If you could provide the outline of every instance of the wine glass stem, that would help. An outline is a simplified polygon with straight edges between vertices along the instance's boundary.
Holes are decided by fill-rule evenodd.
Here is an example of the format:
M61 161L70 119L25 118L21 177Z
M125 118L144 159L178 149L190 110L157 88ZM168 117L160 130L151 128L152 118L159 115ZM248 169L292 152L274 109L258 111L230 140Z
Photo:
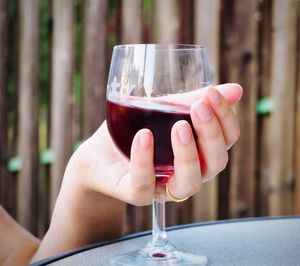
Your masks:
M153 215L152 213L153 219L152 238L152 244L155 246L160 246L165 242L167 238L165 228L165 199L162 197L155 197L153 201L153 206L152 204L153 211Z

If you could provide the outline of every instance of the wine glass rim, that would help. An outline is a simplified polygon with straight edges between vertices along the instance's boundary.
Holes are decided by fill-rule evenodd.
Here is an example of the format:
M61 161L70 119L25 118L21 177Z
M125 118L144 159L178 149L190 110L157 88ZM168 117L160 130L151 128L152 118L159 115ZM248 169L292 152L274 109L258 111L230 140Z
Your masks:
M192 44L176 44L178 43L172 44L160 44L151 43L147 44L123 44L114 46L114 49L133 49L139 47L145 47L149 46L151 47L155 47L156 50L198 50L206 50L206 48L204 45Z

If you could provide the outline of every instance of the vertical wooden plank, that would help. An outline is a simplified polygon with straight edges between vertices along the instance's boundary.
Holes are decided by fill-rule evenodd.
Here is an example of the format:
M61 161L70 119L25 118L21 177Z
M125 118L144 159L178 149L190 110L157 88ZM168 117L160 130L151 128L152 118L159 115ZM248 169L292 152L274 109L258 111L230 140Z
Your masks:
M124 230L126 235L127 234L135 232L139 232L152 229L151 228L151 217L152 219L151 212L151 206L141 207L130 205L128 203L127 207L126 212L125 230Z
M269 179L273 177L270 176L270 158L271 154L268 153L270 116L267 114L260 114L257 119L257 188L256 195L257 199L256 206L256 215L261 216L267 216L269 212ZM258 46L258 74L259 72L258 81L258 85L259 89L258 94L258 98L270 97L270 85L271 53L272 22L272 0L265 0L260 2L258 17L259 17Z
M125 44L136 43L141 43L143 38L142 33L143 26L142 15L143 1L141 0L122 0L121 11L121 42Z
M19 173L18 178L17 216L20 223L31 232L35 232L37 228L37 186L39 162L38 153L38 102L39 104L38 83L39 55L39 0L30 0L25 2L19 1L20 27L19 52L19 75L18 79L19 101L19 120L18 127L19 131L18 144L18 153L22 162L22 167Z
M195 43L203 45L207 48L209 60L213 74L213 84L219 84L219 47L220 25L220 0L215 0L207 1L195 0L194 17L194 39ZM200 193L194 196L193 203L194 219L195 221L204 220L213 220L217 218L218 202L218 180L216 177L214 180L204 185Z
M8 186L9 182L7 182L9 177L7 171L6 164L8 157L8 108L7 104L8 100L7 89L8 75L8 0L0 0L0 202L6 209L8 205Z
M257 41L257 23L256 19L257 5L258 1L223 1L222 4L222 26L221 67L222 71L221 82L235 82L239 83L245 88L242 101L238 104L237 109L239 114L241 129L241 136L237 144L233 147L230 160L231 169L229 198L230 208L230 216L235 217L254 216L255 199L256 141L256 111L257 85L257 57L256 53Z
M8 1L8 22L9 26L8 40L9 44L8 55L8 84L10 84L12 89L12 93L8 95L8 100L13 104L13 109L12 116L8 117L8 152L9 156L17 155L18 137L18 102L19 94L18 87L19 69L18 65L19 57L20 23L18 1ZM6 207L12 217L17 218L17 172L13 172L15 173L10 173L5 185L6 189L7 204Z
M158 0L154 0L154 19L153 23L154 31L154 43L178 43L180 35L180 21L178 4L178 0L163 0L165 1Z
M71 142L74 149L83 136L83 112L82 114L83 100L82 83L83 49L84 44L83 41L83 34L84 36L83 28L84 6L85 1L74 1L74 12L73 25L74 37L73 44L74 42L73 55L72 80L72 109L71 118L72 120L71 125L72 131L71 138Z
M53 208L60 188L65 168L71 152L71 102L72 82L73 60L73 35L74 5L73 0L67 0L63 1L52 1L53 15L52 64L51 91L51 144L54 155L54 161L51 167L50 194L50 201L51 209Z
M106 63L105 59L106 45L106 24L107 0L89 0L83 2L84 7L83 34L83 68L82 72L83 86L83 132L84 138L89 136L98 128L100 124L105 118L106 110L105 112L106 80Z
M185 43L189 44L193 43L194 37L194 16L196 12L194 12L194 7L196 7L196 2L194 6L194 1L192 0L180 0L180 6L179 4L180 12L180 35L179 42L181 43Z
M233 11L232 1L228 1L222 0L220 10L220 28L220 52L219 65L220 69L219 74L220 83L228 82L230 75L231 57L230 50L232 50L232 36L228 35L232 32L231 31L230 27L233 23L233 19L232 15ZM218 219L227 219L230 217L229 212L230 206L229 202L230 180L230 170L231 162L229 162L229 166L218 176ZM231 161L231 152L229 158Z
M294 213L298 215L300 215L300 3L298 0L297 11L297 44L296 48L297 54L297 66L296 71L297 83L296 90L297 88L296 101L296 109L295 140L295 158L294 162L295 176L295 186L294 207Z
M45 117L41 117L40 123L46 123L46 135L40 136L45 139L44 147L40 146L40 149L43 154L45 148L49 149L50 145L50 134L51 96L51 51L52 29L52 15L51 0L47 0L42 2L41 1L40 12L40 36L41 50L44 44L47 48L43 55L43 50L40 51L40 62L44 61L47 66L47 80L44 84L45 87L40 88L44 90L44 96L47 100ZM49 202L50 198L50 164L42 164L40 168L39 180L38 197L39 197L38 204L38 230L37 237L43 238L49 227L50 219L50 206ZM40 69L43 71L41 65ZM43 84L41 81L40 84Z
M294 135L294 115L295 82L296 60L296 32L297 28L296 23L296 0L290 0L282 1L280 0L274 0L273 13L272 52L271 85L271 97L275 107L271 115L269 141L269 153L273 156L270 156L270 189L271 191L269 201L270 210L269 215L282 215L292 213L292 192L291 187L293 180L293 157Z
M207 1L199 0L195 0L194 15L194 42L198 44L204 45L208 50L208 55L211 66L213 77L213 82L217 84L219 81L219 68L220 32L220 12L221 4L220 0L213 0Z
M122 0L120 8L121 17L120 22L121 31L120 34L121 39L121 43L127 44L136 43L141 43L143 40L143 22L142 18L143 4L143 0ZM142 207L138 207L130 205L127 206L126 232L135 232L142 231L150 229L151 221L151 210L150 206Z
M223 0L220 4L220 37L219 44L220 48L219 55L220 53L219 60L219 83L225 83L229 78L229 71L231 57L228 50L228 41L229 43L231 38L227 35L230 33L230 27L225 25L231 23L233 9L232 2L228 3ZM218 175L218 219L228 219L230 215L229 214L229 201L230 179L230 162L229 165L223 172Z
M220 83L226 83L230 78L231 73L230 69L232 58L232 53L233 45L232 36L228 34L230 34L232 30L229 28L232 26L234 18L233 17L233 12L234 8L231 1L221 0L221 5L220 12L221 10L220 19L220 23L222 26L220 29L220 54L219 65L220 69L219 74ZM229 168L228 165L224 172L218 175L218 180L218 215L218 219L228 219L230 216L230 198L229 194L230 188L230 174L231 162L229 161ZM231 151L229 155L229 160L231 159Z

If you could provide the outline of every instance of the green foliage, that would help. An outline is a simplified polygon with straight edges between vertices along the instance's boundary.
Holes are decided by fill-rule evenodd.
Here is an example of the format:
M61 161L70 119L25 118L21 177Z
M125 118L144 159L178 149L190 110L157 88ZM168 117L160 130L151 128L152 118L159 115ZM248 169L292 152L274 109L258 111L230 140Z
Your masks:
M41 164L44 164L45 165L53 163L54 159L54 155L53 150L49 149L45 149L47 150L43 150L40 155L40 160Z
M273 107L273 103L270 97L267 97L259 99L256 105L256 107L257 113L262 115L269 114L271 112L272 112L274 105Z
M20 170L22 167L22 162L20 158L18 157L14 157L12 158L8 161L7 168L9 172L15 172L20 171Z
M143 21L146 26L147 26L151 25L151 21L152 17L151 18L152 13L150 12L152 12L153 4L153 0L144 0L143 3L143 19L144 17Z
M73 99L76 104L80 104L81 98L81 79L82 81L81 75L79 71L75 71L73 75Z

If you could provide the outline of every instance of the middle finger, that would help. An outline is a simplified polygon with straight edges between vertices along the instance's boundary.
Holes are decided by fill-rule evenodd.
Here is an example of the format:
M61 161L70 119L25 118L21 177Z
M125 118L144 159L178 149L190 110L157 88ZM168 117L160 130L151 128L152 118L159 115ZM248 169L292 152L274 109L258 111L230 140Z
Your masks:
M214 113L218 120L222 130L225 140L227 148L228 149L236 142L239 137L240 133L240 128L238 119L236 115L231 108L229 104L224 98L215 88L211 87L208 91L205 96L205 98L208 102L210 107Z
M194 103L191 108L191 117L195 130L197 134L197 139L198 147L200 154L201 158L204 162L202 168L203 178L204 183L209 180L215 176L224 169L227 164L228 160L228 156L227 149L224 137L222 131L221 127L218 120L210 108L203 99L199 101Z

